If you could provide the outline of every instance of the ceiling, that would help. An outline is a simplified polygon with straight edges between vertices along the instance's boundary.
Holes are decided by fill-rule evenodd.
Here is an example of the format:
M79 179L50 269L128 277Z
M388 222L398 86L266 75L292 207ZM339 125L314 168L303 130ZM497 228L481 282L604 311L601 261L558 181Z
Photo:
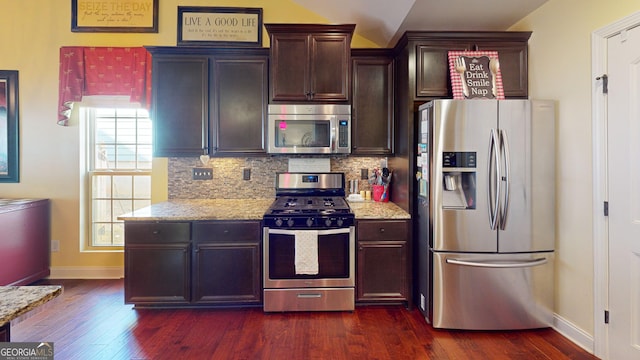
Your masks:
M406 30L424 31L454 30L459 31L503 31L545 3L548 0L391 0L292 0L296 3L336 24L356 24L355 32L382 47L392 47Z

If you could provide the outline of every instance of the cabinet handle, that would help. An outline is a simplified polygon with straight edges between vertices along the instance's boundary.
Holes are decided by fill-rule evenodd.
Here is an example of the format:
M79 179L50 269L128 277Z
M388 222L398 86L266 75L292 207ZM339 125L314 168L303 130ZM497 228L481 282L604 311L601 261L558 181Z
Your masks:
M227 230L226 228L223 232L223 233L228 234L229 232L228 228Z
M161 232L159 230L155 230L151 233L154 235L157 235Z
M385 229L383 228L381 228L379 229L380 233L384 233L385 231Z

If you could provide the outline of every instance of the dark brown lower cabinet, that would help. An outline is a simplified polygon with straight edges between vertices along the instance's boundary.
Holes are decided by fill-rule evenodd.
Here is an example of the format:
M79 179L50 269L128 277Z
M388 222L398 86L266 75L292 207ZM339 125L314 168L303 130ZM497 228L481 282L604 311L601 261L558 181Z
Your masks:
M258 303L262 302L260 222L256 221L221 221L219 222L195 222L193 226L194 235L193 286L193 302L201 304L228 304L233 305Z
M125 222L125 303L140 305L186 305L191 301L191 283L190 277L191 257L191 224L187 222Z
M234 221L148 222L126 221L125 229L125 303L140 306L164 306L173 307L206 305L211 306L222 305L227 306L260 304L262 300L261 233L261 221Z
M410 277L408 244L409 226L408 220L358 220L357 225L357 258L356 301L362 303L369 303L408 302Z

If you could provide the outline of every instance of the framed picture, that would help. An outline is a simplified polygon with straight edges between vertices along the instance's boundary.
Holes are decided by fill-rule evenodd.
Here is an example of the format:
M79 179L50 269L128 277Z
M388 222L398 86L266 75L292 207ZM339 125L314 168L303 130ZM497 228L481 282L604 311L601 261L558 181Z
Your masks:
M448 51L448 61L452 87L453 99L496 99L500 100L505 99L501 71L497 51Z
M119 32L158 33L158 14L159 0L103 0L99 1L91 0L72 0L72 23L71 28L72 32L108 32L115 33Z
M262 8L203 7L188 7L178 6L178 13L177 46L231 46L262 47Z
M12 70L0 70L0 183L15 183L19 182L19 153L18 108L18 71Z

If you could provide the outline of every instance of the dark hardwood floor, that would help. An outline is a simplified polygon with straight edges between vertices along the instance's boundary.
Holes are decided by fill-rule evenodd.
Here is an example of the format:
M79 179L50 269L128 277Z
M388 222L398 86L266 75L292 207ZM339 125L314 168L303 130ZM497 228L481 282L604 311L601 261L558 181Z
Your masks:
M123 303L123 280L50 280L43 282L64 285L64 294L11 325L12 342L54 342L55 359L282 359L288 360L307 359L493 359L597 359L551 329L524 331L499 331L495 332L435 330L425 322L418 310L409 311L400 306L378 306L358 307L352 312L275 313L266 315L260 308L240 309L136 309Z

